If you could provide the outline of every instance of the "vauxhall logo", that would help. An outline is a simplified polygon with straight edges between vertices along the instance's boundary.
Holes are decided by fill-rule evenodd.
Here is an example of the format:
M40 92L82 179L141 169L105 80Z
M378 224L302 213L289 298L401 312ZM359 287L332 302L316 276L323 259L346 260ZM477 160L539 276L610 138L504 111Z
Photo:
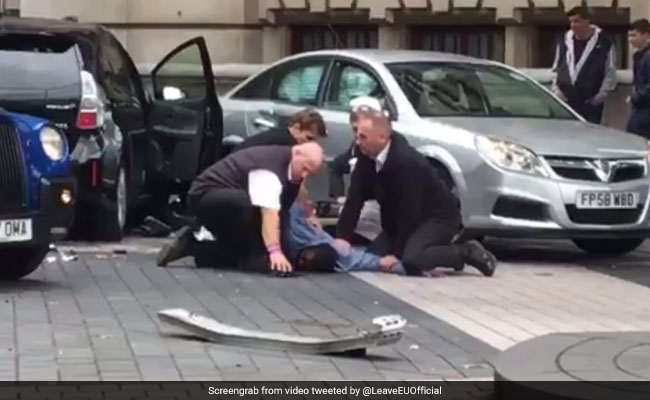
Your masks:
M618 161L613 161L603 160L597 159L599 160L593 160L588 162L589 166L593 169L597 177L603 182L610 182L619 165Z

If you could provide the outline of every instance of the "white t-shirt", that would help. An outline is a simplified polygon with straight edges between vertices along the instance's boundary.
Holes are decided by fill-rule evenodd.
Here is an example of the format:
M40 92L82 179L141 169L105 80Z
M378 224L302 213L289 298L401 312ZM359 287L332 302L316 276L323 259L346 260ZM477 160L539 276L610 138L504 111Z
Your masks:
M268 170L259 169L249 172L248 179L248 190L252 205L257 207L270 209L279 211L281 208L281 196L283 188L282 184L278 176L274 173ZM287 174L290 179L290 167Z

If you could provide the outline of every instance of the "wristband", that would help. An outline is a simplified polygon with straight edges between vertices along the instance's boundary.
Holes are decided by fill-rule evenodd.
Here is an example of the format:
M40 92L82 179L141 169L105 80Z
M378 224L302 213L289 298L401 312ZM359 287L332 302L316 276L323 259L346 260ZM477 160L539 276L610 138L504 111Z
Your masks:
M273 254L276 253L281 252L281 247L277 245L270 245L266 247L269 254Z

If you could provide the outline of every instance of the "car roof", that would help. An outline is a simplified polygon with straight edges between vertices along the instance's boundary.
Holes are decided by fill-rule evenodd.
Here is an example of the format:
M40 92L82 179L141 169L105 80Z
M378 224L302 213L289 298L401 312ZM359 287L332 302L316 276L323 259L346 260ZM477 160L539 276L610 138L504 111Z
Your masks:
M469 63L487 65L494 65L494 61L476 58L458 54L433 51L411 50L394 50L372 49L336 49L334 50L321 50L299 53L296 57L323 55L331 56L335 55L361 59L378 63L425 62L448 62Z
M16 17L0 17L0 33L5 32L33 33L37 34L58 33L65 33L69 34L82 33L86 34L91 33L99 33L105 29L99 24L81 23L60 19L32 18Z

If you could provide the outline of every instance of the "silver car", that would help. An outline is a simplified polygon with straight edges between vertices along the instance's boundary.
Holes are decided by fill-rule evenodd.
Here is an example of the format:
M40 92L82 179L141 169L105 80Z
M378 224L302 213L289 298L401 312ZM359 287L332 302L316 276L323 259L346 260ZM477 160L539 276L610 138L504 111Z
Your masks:
M225 133L233 138L252 135L277 124L294 112L310 105L319 109L327 123L328 133L324 146L329 160L350 148L353 139L349 123L348 103L357 96L372 96L384 99L391 116L394 130L406 136L411 144L427 157L459 197L467 237L567 238L587 252L611 255L623 254L635 250L650 232L648 216L650 177L648 173L649 153L648 142L641 137L587 123L547 89L529 77L504 64L445 53L410 51L354 50L326 50L295 55L277 62L241 83L222 98ZM327 197L327 177L325 172L309 184L317 196Z

